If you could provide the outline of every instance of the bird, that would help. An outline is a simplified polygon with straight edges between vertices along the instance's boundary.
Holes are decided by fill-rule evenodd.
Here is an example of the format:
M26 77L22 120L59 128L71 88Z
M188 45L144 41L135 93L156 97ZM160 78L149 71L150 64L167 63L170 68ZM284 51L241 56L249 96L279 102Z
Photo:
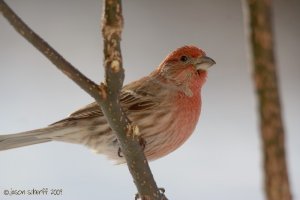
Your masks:
M201 90L206 81L209 68L216 63L212 58L208 57L202 49L192 45L187 45L179 48L170 53L159 65L155 70L148 75L124 86L121 91L119 96L121 105L128 118L139 128L141 137L145 141L145 145L143 149L147 160L155 160L169 154L181 146L191 135L194 131L200 117L202 101L201 94ZM120 153L120 146L117 137L110 127L100 108L95 101L78 110L73 113L66 118L56 122L46 127L24 132L12 134L0 135L0 151L31 145L53 141L57 141L84 145L93 150L94 152L105 155L118 163L126 163L125 159Z

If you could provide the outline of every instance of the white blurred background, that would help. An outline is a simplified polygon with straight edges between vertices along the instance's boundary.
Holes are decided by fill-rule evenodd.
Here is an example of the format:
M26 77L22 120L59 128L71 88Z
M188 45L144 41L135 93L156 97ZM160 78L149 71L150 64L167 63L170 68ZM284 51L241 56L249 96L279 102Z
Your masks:
M148 74L160 63L169 52L185 44L197 45L206 51L217 63L209 72L208 80L203 90L203 107L200 121L194 134L181 148L166 157L151 163L152 171L159 186L164 187L167 195L171 200L192 199L219 200L264 200L263 188L261 146L258 130L257 109L249 62L247 41L241 3L239 0L189 0L185 1L173 0L132 0L123 2L123 10L125 21L122 45L123 60L126 71L126 82L130 82ZM126 165L115 166L103 156L94 154L83 146L54 142L43 144L0 152L0 199L56 199L60 200L105 199L117 200L124 199L133 199L136 190ZM18 132L43 127L64 117L93 100L89 96L54 67L49 61L13 30L4 18L0 15L0 134ZM100 32L100 18L102 10L102 2L98 0L81 1L77 0L7 0L10 6L38 33L68 60L89 77L98 82L103 81L102 56L102 40ZM300 49L299 0L274 0L274 13L278 67L285 125L289 169L294 199L300 200L300 135L300 108L299 104L300 68L298 63ZM5 196L2 192L6 189L63 189L63 196Z

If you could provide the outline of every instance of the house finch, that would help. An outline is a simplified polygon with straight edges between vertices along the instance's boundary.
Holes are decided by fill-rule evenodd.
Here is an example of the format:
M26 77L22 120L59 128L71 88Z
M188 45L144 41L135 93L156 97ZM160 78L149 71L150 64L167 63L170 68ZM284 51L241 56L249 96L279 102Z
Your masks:
M144 150L146 156L148 160L153 160L168 154L176 149L185 142L194 130L200 115L201 105L201 89L206 80L207 74L207 69L215 63L214 60L206 56L205 52L194 46L184 46L169 54L156 70L149 75L127 85L123 87L120 96L120 102L129 119L138 125L142 137L146 143ZM119 145L116 136L112 131L98 104L94 102L73 113L69 117L48 126L48 127L20 133L0 136L0 150L5 150L18 147L52 141L60 141L80 144L84 144L98 153L104 154L120 163L125 162L124 158L119 153Z

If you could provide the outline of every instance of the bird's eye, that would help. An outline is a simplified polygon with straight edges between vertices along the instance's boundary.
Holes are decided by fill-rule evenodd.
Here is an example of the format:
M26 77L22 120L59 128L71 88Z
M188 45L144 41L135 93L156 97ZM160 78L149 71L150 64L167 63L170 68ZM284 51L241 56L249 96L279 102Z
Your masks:
M187 56L181 56L180 59L180 61L185 62L189 59L188 58Z

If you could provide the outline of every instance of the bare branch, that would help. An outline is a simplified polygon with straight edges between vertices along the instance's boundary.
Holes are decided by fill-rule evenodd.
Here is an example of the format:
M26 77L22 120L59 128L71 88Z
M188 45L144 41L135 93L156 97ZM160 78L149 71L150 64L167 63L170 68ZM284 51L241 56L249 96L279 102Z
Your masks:
M44 55L60 70L71 79L78 85L93 97L96 99L102 99L104 95L101 93L99 93L99 86L84 75L73 66L67 61L56 51L38 35L25 24L10 8L3 0L0 0L0 10L3 15L10 23L15 29L19 33L29 42L35 47Z
M120 144L128 166L138 190L139 196L143 199L159 200L165 198L158 189L148 164L147 160L139 143L140 138L137 133L138 129L126 116L119 103L119 93L122 88L124 77L124 71L122 65L122 59L120 47L121 34L123 25L123 20L121 2L120 0L105 0L104 12L102 22L102 30L104 41L104 54L105 58L104 62L106 74L106 81L108 93L108 98L103 103L107 104L103 107L103 111L109 121L111 127L117 135ZM113 120L118 119L120 120Z
M290 200L292 199L290 190L285 153L284 134L284 128L281 111L280 97L278 85L278 80L276 72L276 65L274 53L274 48L272 28L272 17L271 13L272 7L272 1L268 0L247 0L247 4L249 12L251 41L254 64L254 81L256 89L259 107L260 121L261 136L263 144L264 168L265 172L265 187L267 198L269 200Z

